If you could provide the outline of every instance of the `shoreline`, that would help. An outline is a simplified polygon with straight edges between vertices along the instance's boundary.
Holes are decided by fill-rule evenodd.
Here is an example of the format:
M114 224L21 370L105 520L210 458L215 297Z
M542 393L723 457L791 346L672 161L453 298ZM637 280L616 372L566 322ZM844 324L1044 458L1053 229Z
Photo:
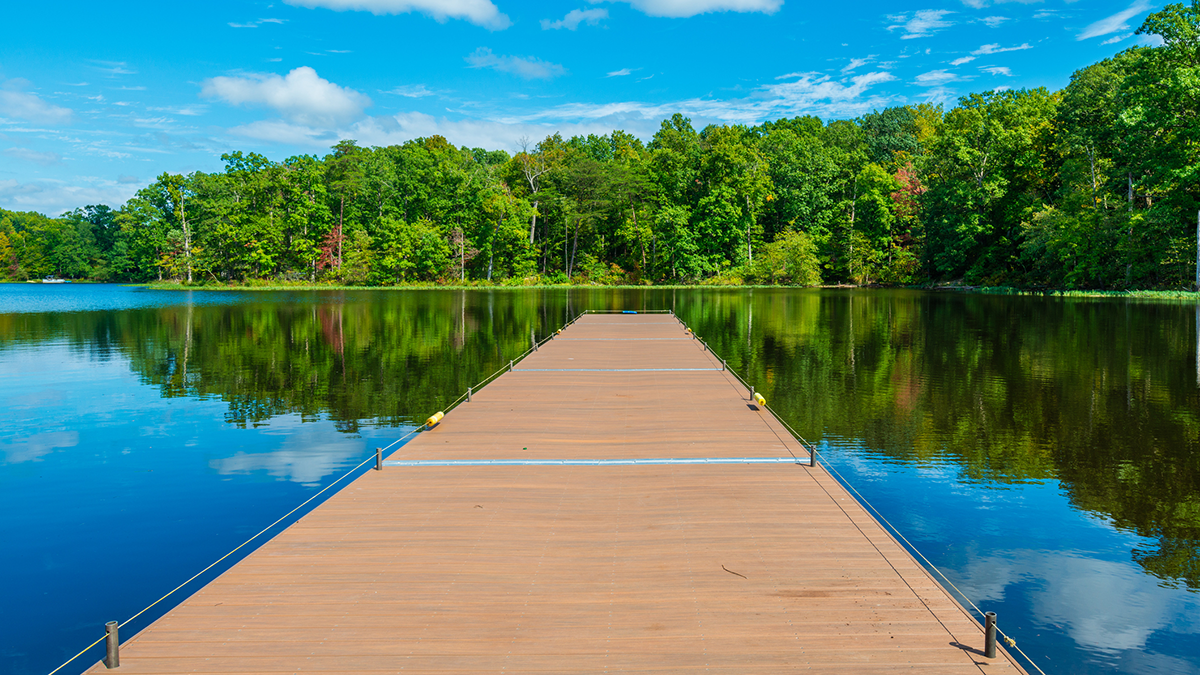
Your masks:
M969 286L954 284L934 284L903 286L836 284L809 286L766 284L536 284L523 285L511 284L421 284L382 286L362 286L338 284L302 283L194 284L172 282L99 282L88 280L71 280L73 284L92 285L102 283L110 283L153 290L174 291L258 291L269 292L292 291L427 291L450 290L541 290L551 289L574 290L671 290L718 289L723 290L746 289L879 290L912 290L987 295L1007 295L1070 298L1114 298L1200 300L1200 292L1192 291L1143 289L1125 290L1031 289L1003 286ZM40 284L40 281L3 281L2 284Z
M447 285L430 284L386 286L364 286L325 284L199 285L164 282L152 282L141 284L129 284L157 290L258 291L414 291L437 290L535 290L554 289L577 290L646 290L715 289L728 290L737 289L890 290L916 290L965 293L987 295L1008 295L1058 297L1105 298L1190 299L1200 301L1200 293L1193 291L1143 289L1118 291L1110 290L1049 289L1026 289L1002 286L998 287L947 285L889 286L837 284L813 286L801 286L766 284L625 284L618 285L574 284L487 285L481 284Z

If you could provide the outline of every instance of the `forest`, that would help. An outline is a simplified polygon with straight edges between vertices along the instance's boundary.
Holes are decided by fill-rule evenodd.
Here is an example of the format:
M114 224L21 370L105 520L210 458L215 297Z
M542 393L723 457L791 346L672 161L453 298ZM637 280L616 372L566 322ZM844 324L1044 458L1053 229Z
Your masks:
M951 108L927 103L892 107L848 121L800 117L749 125L711 125L697 131L685 116L674 114L647 143L625 132L524 142L519 153L455 146L439 135L370 149L344 139L323 157L302 155L276 161L255 153L227 152L223 173L163 174L117 209L93 204L56 217L0 210L0 280L19 281L51 276L102 281L178 281L195 285L268 281L356 285L721 284L920 284L946 282L1038 289L1191 289L1195 273L1200 171L1200 7L1174 4L1148 16L1138 33L1162 37L1161 46L1137 46L1075 72L1064 89L993 90L964 96Z

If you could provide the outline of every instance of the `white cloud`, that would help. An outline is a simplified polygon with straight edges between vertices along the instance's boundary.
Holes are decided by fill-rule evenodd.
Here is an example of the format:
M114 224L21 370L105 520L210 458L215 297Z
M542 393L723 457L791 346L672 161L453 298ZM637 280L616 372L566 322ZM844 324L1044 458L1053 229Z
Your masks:
M1133 36L1135 33L1123 33L1125 34L1120 34L1106 40L1100 44L1105 45L1114 44L1123 41Z
M476 51L464 58L472 68L487 68L516 75L524 79L551 79L565 74L567 70L563 66L531 57L506 56L496 55L488 48L480 47Z
M1135 16L1150 9L1151 5L1144 0L1137 0L1124 10L1093 23L1086 27L1076 38L1080 41L1129 29L1128 21Z
M939 69L921 74L916 77L915 83L926 86L933 86L942 84L960 79L958 75L949 72L945 69Z
M279 144L316 147L329 147L342 138L351 137L341 135L338 131L325 128L315 128L299 123L295 123L280 119L258 121L228 129L230 133L236 136Z
M1012 19L1008 17L998 16L989 16L979 20L989 27L995 28Z
M1200 604L1192 594L1179 592L1163 587L1158 580L1132 565L1064 554L1036 556L1029 554L1029 566L1021 567L1043 577L1031 585L1031 602L1034 613L1040 623L1060 626L1076 643L1103 654L1112 654L1124 650L1143 650L1157 630L1171 626L1174 631L1191 633L1190 626L1173 625L1183 617L1194 616Z
M1028 43L1024 43L1018 46L1002 48L998 43L982 45L979 49L971 52L972 55L988 55L1006 52L1026 50L1033 48Z
M287 4L309 8L324 8L336 11L368 11L376 15L396 15L415 11L430 16L441 23L449 19L461 19L490 30L502 30L512 25L509 17L504 14L489 0L284 0Z
M0 446L0 451L4 452L4 464L15 464L28 461L41 461L41 457L50 454L58 449L72 448L77 446L79 441L79 435L77 431L54 431L35 434L21 439L7 440ZM4 197L5 181L0 181L0 200Z
M420 98L435 95L438 93L427 89L425 84L407 85L398 86L389 91L385 92L410 98Z
M275 451L248 453L239 451L231 456L210 460L210 467L223 475L248 474L262 472L274 477L316 487L326 476L343 471L363 452L364 440L337 431L331 423L304 423L297 414L273 418L263 434L283 436L284 440Z
M111 75L128 75L137 74L137 71L131 69L126 62L120 62L93 60L93 64L92 68Z
M862 66L874 61L876 55L870 55L864 58L852 58L848 64L840 70L841 73L846 74Z
M62 157L56 153L48 152L40 152L20 147L11 147L3 151L4 155L46 166L61 163Z
M617 77L626 76L630 75L633 71L628 68L624 68L619 70L615 71L608 72L606 77Z
M591 25L597 25L599 21L608 17L608 11L604 9L595 9L583 10L575 9L566 14L563 19L556 21L545 19L541 20L541 26L543 30L558 30L564 28L574 32L582 22Z
M204 80L201 96L218 98L235 105L262 105L272 108L294 123L311 126L330 127L349 122L361 116L363 109L372 104L368 97L352 89L339 86L319 77L314 69L306 66L293 69L285 78L275 74L252 74L236 77L222 76Z
M957 98L957 94L955 90L946 87L936 86L926 90L923 97L923 102L934 104L952 105Z
M500 120L513 123L559 119L616 120L635 119L653 121L656 130L658 121L678 112L700 119L726 123L756 123L763 120L809 114L825 117L853 117L875 108L885 108L892 99L880 95L868 96L868 91L876 85L897 79L890 72L876 71L838 81L819 73L793 73L775 79L787 81L760 87L747 97L738 99L690 99L660 104L650 104L638 102L621 102L601 104L579 103L565 104L532 114L514 115Z
M965 64L971 62L977 58L973 56L964 56L966 57L961 57L950 62L951 66L957 66Z
M207 106L201 105L186 105L188 106L170 107L148 107L147 110L157 112L164 112L176 115L187 116L198 116L204 114L207 110Z
M977 9L981 9L985 8L990 4L990 0L962 0L964 5ZM996 4L1014 3L1023 4L1034 4L1042 2L1044 0L995 0ZM1076 0L1065 0L1069 3Z
M50 104L44 101L35 94L18 90L27 83L23 80L10 80L3 83L3 89L0 89L0 116L17 118L32 122L51 125L69 122L73 114L71 110Z
M319 129L282 120L261 121L228 130L234 135L268 142L326 149L340 139L353 138L365 145L388 145L437 134L459 145L518 150L520 137L541 138L559 131L565 136L608 133L619 128L647 140L658 130L661 120L677 112L691 117L697 129L709 123L757 123L764 120L810 114L826 118L856 117L873 109L884 109L898 100L894 97L871 92L875 86L897 79L891 73L880 71L838 80L819 73L793 73L774 84L759 87L749 96L737 99L692 99L663 103L625 102L603 103L569 103L530 113L492 114L486 118L452 120L415 112L365 118L338 130Z
M265 18L245 23L240 23L229 22L228 25L235 28L256 28L265 23L282 24L286 21L285 20L273 18Z
M132 184L124 184L114 181L85 176L73 178L70 183L59 180L42 180L30 182L21 182L17 180L0 180L0 208L21 211L34 211L50 215L57 215L86 204L105 204L116 209L135 194L138 187Z
M649 16L671 18L686 18L706 13L725 12L733 12L746 13L759 12L772 15L783 5L783 0L607 0L611 2L626 2L636 9ZM594 3L605 0L588 0Z
M901 29L905 32L900 39L910 39L928 37L943 29L953 25L953 22L944 20L945 16L954 12L946 10L920 10L910 15L906 13L895 15L889 15L888 19L897 23L887 27L889 31Z
M1001 75L1011 77L1013 72L1007 67L992 66L990 67L980 67L981 71L994 75Z

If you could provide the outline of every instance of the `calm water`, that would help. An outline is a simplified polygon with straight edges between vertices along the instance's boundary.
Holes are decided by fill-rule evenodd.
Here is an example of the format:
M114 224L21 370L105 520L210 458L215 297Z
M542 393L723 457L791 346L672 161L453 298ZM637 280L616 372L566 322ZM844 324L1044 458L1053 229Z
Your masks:
M1200 368L1197 363L1200 311L1194 304L1075 300L873 291L450 291L287 293L154 292L110 286L0 286L0 563L10 626L0 641L4 672L44 674L102 634L103 621L126 619L357 464L582 309L674 309L808 439L820 443L829 462L982 608L998 612L1002 628L1049 673L1200 673ZM122 631L129 636L168 609L165 603ZM100 658L96 651L75 672Z

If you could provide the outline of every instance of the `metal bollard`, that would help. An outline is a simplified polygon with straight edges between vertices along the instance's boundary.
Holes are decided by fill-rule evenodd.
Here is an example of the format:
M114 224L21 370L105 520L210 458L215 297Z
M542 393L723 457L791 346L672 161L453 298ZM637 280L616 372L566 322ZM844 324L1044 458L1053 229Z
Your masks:
M380 471L383 469L382 449L377 447L376 450L376 459L375 470Z
M118 629L119 623L116 621L110 621L105 624L106 636L106 656L104 662L107 669L114 669L119 667L119 646Z
M990 611L985 613L985 641L984 656L987 658L996 658L996 653L997 632L996 623L996 613Z
M510 365L509 372L512 372L514 363L511 359L510 361Z
M470 402L472 397L472 387L468 387L467 398L467 402Z
M754 398L755 390L754 386L750 386L750 400L754 402Z
M814 447L810 448L810 467L817 467L818 463L816 450L814 445Z
M724 371L726 370L726 360L724 359L722 359L722 365L721 370Z

